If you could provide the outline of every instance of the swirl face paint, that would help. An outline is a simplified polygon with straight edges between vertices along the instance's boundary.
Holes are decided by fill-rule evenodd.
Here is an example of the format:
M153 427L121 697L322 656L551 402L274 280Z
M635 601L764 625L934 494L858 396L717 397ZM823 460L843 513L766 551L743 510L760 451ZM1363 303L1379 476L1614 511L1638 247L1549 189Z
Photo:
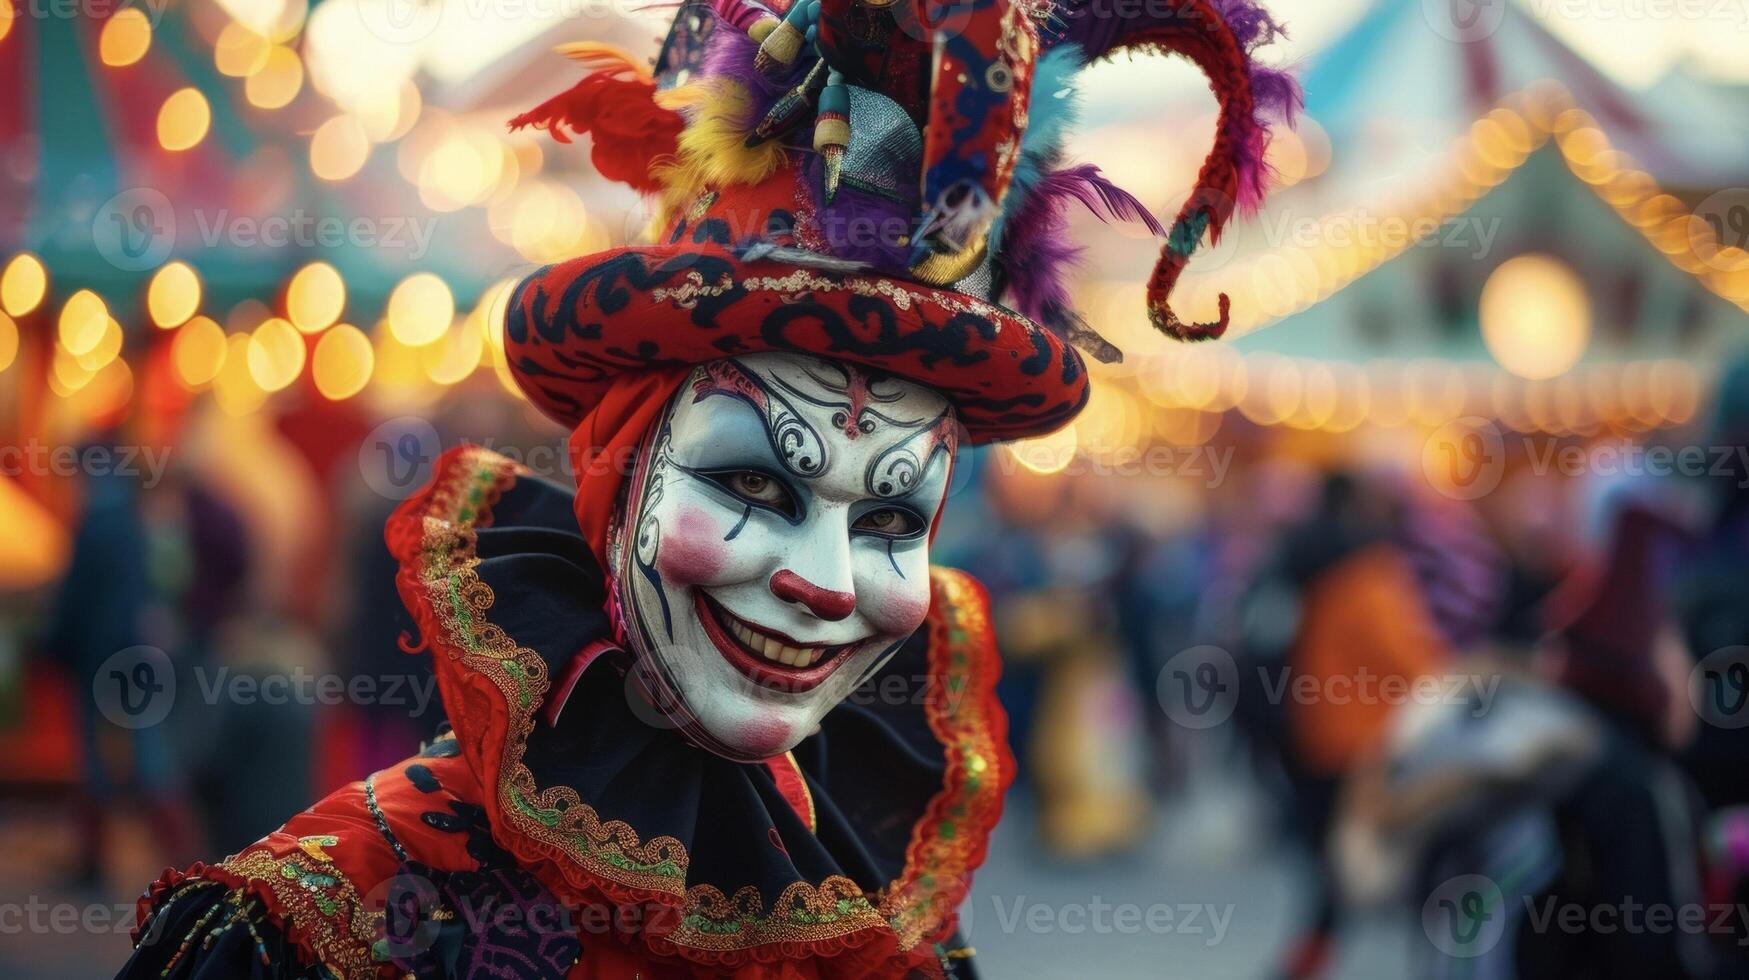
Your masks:
M926 387L835 361L804 355L767 353L716 361L697 367L654 429L615 534L612 561L627 633L646 692L696 743L727 757L748 762L782 754L815 730L821 718L876 669L920 626L929 608L928 538L948 488L957 441L954 413L943 397Z

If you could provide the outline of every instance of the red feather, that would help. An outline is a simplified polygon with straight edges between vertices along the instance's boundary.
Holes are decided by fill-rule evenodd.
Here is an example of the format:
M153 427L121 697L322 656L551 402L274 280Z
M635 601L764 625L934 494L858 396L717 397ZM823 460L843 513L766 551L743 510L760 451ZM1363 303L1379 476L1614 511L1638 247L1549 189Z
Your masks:
M572 135L590 134L593 142L591 161L603 176L650 194L662 190L651 174L656 159L673 154L685 119L677 112L661 107L655 102L656 86L650 75L617 51L604 45L585 43L562 47L560 51L593 71L572 87L509 121L512 132L530 126L547 131L557 142L570 144Z

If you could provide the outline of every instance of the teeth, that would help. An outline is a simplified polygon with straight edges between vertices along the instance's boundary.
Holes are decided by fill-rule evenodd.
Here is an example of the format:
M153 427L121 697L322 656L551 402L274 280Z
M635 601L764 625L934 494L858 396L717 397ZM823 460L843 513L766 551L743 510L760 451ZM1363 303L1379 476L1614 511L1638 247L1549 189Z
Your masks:
M819 662L827 652L827 648L790 647L777 640L756 631L743 622L725 614L723 619L733 636L750 649L770 661L794 667L807 667Z

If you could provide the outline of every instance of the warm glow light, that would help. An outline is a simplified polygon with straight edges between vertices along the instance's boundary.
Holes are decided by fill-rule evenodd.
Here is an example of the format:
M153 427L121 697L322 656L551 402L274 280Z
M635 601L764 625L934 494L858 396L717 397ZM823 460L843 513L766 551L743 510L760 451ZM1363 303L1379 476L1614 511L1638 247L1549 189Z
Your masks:
M1049 474L1060 472L1070 464L1077 452L1077 441L1076 426L1068 425L1052 434L1003 444L1002 449L1023 467L1036 473Z
M350 397L363 389L370 379L374 363L374 352L369 340L361 330L349 324L341 324L324 334L317 344L312 357L312 379L319 392L329 399L338 401Z
M113 67L124 67L138 62L148 51L152 38L152 28L144 12L137 8L129 7L117 11L105 24L100 36L99 47L100 57L104 64Z
M74 358L86 371L96 373L118 357L123 345L123 334L120 325L112 318L106 318L104 327L96 344L82 353L73 353Z
M421 363L427 378L440 385L454 384L464 379L479 366L484 343L479 317L471 316L446 333L436 342L419 349Z
M304 74L302 62L291 49L276 45L270 51L260 70L248 76L245 83L245 94L251 104L262 109L278 109L290 103L302 88Z
M389 329L395 339L408 346L421 346L433 342L449 328L455 314L453 295L444 281L432 273L417 273L402 281L391 294L387 312Z
M1591 333L1591 307L1582 282L1570 268L1552 256L1533 254L1511 259L1492 272L1480 298L1480 320L1485 344L1496 361L1513 374L1532 380L1556 377L1573 367L1585 353Z
M346 299L345 284L334 267L324 262L314 262L301 269L293 278L288 288L287 299L288 316L292 324L303 333L317 333L334 324L342 315Z
M12 8L12 3L0 3L0 40L3 40L9 34L15 14Z
M198 311L202 295L201 282L192 268L183 262L173 262L163 267L153 278L148 290L148 310L153 323L162 328L171 328L183 324Z
M207 133L211 122L210 107L205 97L195 88L187 87L174 92L164 103L157 118L157 133L160 144L167 150L176 151L186 150L200 143Z
M70 354L77 355L88 353L95 348L102 339L110 320L109 312L103 300L89 290L79 290L68 299L61 312L58 333L61 346Z
M370 150L370 141L364 127L355 116L341 115L332 118L321 125L312 137L310 148L311 170L318 178L331 181L343 181L358 173L368 158Z
M233 416L247 415L259 409L265 401L267 393L254 381L248 364L249 353L253 346L252 337L241 334L233 334L228 337L223 367L213 381L213 394L221 410Z
M250 335L246 356L249 375L256 385L266 392L278 391L290 385L297 378L305 363L306 349L302 335L286 320L273 318L264 322Z
M224 27L214 45L215 64L220 72L231 77L244 78L254 75L265 67L273 47L268 38L234 21Z
M88 424L103 425L114 421L132 399L134 383L132 371L124 360L116 359L110 361L92 375L74 396L80 414Z
M63 397L70 397L87 383L91 377L91 372L79 364L76 358L64 349L58 347L53 354L49 376L49 387L54 394Z
M213 381L225 365L227 350L227 338L222 328L210 318L197 316L180 327L172 342L172 360L178 379L188 388L197 389Z
M41 302L47 290L47 275L44 266L33 254L25 253L14 257L0 276L0 308L13 317L22 317L33 311Z
M16 323L4 313L0 313L0 372L5 371L15 361L19 345L19 335Z

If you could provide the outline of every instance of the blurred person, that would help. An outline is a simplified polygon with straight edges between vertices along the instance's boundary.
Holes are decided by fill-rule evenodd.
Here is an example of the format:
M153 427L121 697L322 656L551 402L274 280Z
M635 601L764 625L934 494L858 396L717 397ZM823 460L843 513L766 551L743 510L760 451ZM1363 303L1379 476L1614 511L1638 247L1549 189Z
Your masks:
M433 662L452 730L406 760L335 792L229 859L167 874L146 895L128 976L702 977L967 976L972 952L954 937L958 914L1015 770L993 688L999 671L986 596L969 575L930 566L930 541L959 447L1046 434L1070 422L1088 401L1089 374L1068 338L1110 357L1116 353L1064 305L1065 208L1078 201L1132 218L1141 207L1089 167L1062 167L1060 109L1045 99L1088 61L1129 49L1184 50L1209 71L1223 104L1223 137L1170 237L1148 291L1152 320L1180 340L1220 335L1227 321L1183 323L1166 298L1195 245L1264 188L1262 106L1291 110L1298 91L1284 75L1250 64L1248 50L1278 33L1264 12L1248 4L1197 3L1193 31L1176 11L1066 8L1048 21L1007 3L971 9L948 58L896 19L910 9L797 2L780 22L761 6L724 0L713 11L683 9L655 77L599 45L570 48L592 73L517 123L591 132L597 169L669 200L666 243L584 256L535 272L516 289L504 323L506 362L528 399L571 428L577 487L554 484L481 447L453 448L386 525L399 590ZM778 139L813 117L814 141Z
M122 811L123 794L135 794L163 854L184 861L196 845L192 817L184 801L183 769L170 726L162 723L123 724L101 708L111 703L150 722L155 698L173 678L160 676L158 671L176 668L166 651L176 650L164 593L180 587L181 561L166 561L165 549L178 545L148 526L139 478L118 471L94 470L82 475L83 501L74 527L70 560L42 641L44 652L68 671L76 695L79 750L83 768L75 804L79 862L75 877L80 886L100 887L108 863L107 826ZM110 747L122 743L126 771L113 772ZM113 447L126 436L118 429L107 432L98 444ZM113 685L119 688L114 698L105 697Z
M1395 703L1375 693L1388 684L1407 685L1444 667L1448 649L1427 607L1422 582L1402 541L1404 505L1397 493L1381 481L1339 471L1325 478L1317 508L1285 538L1273 569L1260 581L1257 596L1274 596L1276 618L1286 612L1294 625L1278 662L1263 662L1266 673L1284 684L1277 699L1260 690L1239 695L1252 701L1252 711L1277 715L1271 726L1281 740L1276 748L1288 780L1292 830L1312 857L1310 914L1292 940L1280 970L1288 977L1316 977L1326 973L1341 926L1341 906L1330 864L1328 840L1340 788L1350 772L1381 747ZM1291 693L1303 685L1315 692L1308 698ZM1364 684L1376 694L1362 694Z
M1518 977L1722 977L1707 937L1675 923L1707 908L1699 837L1704 806L1669 758L1693 736L1694 716L1687 703L1689 657L1671 626L1665 593L1680 535L1664 517L1632 502L1619 515L1603 567L1565 582L1543 612L1558 628L1545 636L1524 627L1504 629L1496 654L1467 662L1465 675L1498 681L1491 701L1449 699L1405 709L1383 758L1358 776L1344 801L1339 837L1346 882L1359 899L1403 898L1427 930L1425 974L1433 976ZM1669 925L1659 929L1647 915L1663 916Z

